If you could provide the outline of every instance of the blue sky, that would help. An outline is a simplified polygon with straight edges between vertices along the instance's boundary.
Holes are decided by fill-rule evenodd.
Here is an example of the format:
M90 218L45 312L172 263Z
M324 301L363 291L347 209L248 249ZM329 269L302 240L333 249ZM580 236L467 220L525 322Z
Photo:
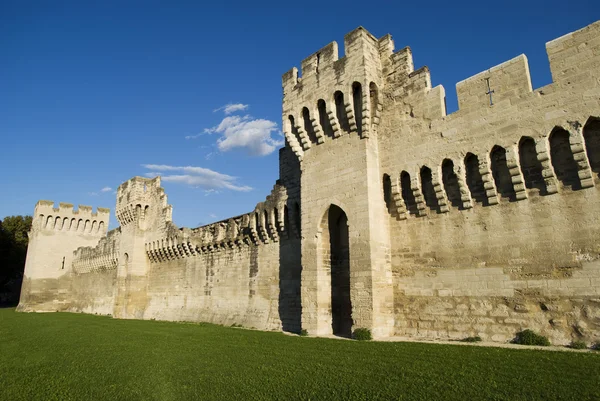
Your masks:
M207 4L189 1L0 1L0 167L6 174L0 190L0 216L32 213L38 199L114 208L116 186L133 176L161 173L176 225L193 227L250 211L269 193L278 176L278 149L281 145L281 75L327 43L336 40L343 56L343 35L361 25L378 37L391 33L397 49L411 45L416 68L429 65L434 85L445 85L449 113L457 109L455 83L522 53L528 55L534 89L551 82L544 43L600 19L600 7L596 1L581 1L371 2L211 2ZM118 225L113 216L110 227Z

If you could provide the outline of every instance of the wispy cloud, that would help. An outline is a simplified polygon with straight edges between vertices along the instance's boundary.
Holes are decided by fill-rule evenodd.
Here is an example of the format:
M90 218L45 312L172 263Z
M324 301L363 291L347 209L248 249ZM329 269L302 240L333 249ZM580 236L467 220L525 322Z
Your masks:
M276 139L271 136L272 133L278 133L278 128L277 123L269 120L261 119L254 119L248 115L243 116L227 116L217 126L206 129L204 132L212 134L220 134L221 136L217 141L217 147L220 151L225 152L237 148L241 148L246 150L248 154L255 156L264 156L269 154L284 144L283 139Z
M101 189L97 191L89 192L88 191L88 196L98 196L104 193L111 192L115 193L111 187L106 186Z
M234 112L247 110L250 106L246 104L237 103L233 104L234 103L230 103L228 104L223 106L212 111L215 112L222 111L227 115L234 113Z
M210 212L209 217L215 219L218 217L216 214L212 213L211 214Z
M190 166L177 166L150 164L143 164L142 166L151 171L145 174L151 177L158 175L162 175L162 181L184 184L196 187L203 188L207 191L217 191L220 189L226 189L245 192L252 190L252 187L238 184L236 177L220 173L206 168ZM181 173L179 174L171 174L173 173Z
M228 104L219 108L214 110L214 112L223 111L226 115L218 125L210 128L206 128L198 134L185 136L186 140L196 139L206 134L221 134L216 143L217 147L220 152L226 152L238 148L244 149L249 155L256 156L264 156L270 154L278 148L284 145L283 136L279 130L277 123L264 119L257 119L247 114L242 116L230 114L240 111L244 111L248 109L249 105L239 103L235 104ZM212 152L206 155L207 161L214 156Z

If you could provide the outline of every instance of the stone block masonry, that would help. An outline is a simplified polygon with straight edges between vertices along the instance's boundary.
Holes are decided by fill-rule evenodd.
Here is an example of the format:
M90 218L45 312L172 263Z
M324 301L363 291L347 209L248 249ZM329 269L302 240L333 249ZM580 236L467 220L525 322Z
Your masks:
M412 52L408 46L396 52L390 34L378 39L360 27L344 37L345 56L340 57L335 41L301 61L301 72L294 68L283 75L283 125L286 143L280 151L280 177L265 200L248 213L198 228L178 228L171 221L172 210L159 180L136 177L122 184L117 191L116 215L121 227L107 233L107 210L81 207L75 213L70 205L40 201L36 207L19 311L61 310L105 314L120 318L202 321L295 332L306 329L310 334L348 336L359 326L371 329L375 337L404 336L432 339L456 339L477 335L488 341L505 342L527 327L547 336L556 344L600 340L600 21L546 43L553 83L533 90L525 54L457 83L459 111L446 114L444 87L432 87L429 68L414 69Z

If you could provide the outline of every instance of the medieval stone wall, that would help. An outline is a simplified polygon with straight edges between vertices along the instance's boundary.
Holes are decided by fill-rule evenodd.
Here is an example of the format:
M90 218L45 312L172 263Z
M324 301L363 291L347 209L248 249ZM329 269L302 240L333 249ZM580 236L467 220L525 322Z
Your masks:
M571 339L596 340L600 333L600 21L546 44L554 83L534 90L524 54L456 84L459 110L447 116L444 87L432 87L429 68L414 69L410 47L396 51L390 34L378 39L361 27L345 36L345 55L339 59L335 41L302 61L300 75L296 67L283 75L283 128L287 144L280 152L280 178L269 195L252 212L198 228L177 228L171 221L172 209L158 178L136 177L118 186L116 215L121 227L106 234L107 213L80 206L79 213L41 201L36 208L19 310L62 310L107 314L120 318L204 321L297 332L304 328L311 334L349 336L356 327L369 327L377 337L457 338L478 335L487 340L506 341L526 327L541 332L557 343L568 343Z
M526 56L520 56L457 84L460 111L446 116L439 88L431 88L427 77L425 87L406 96L411 84L394 75L406 75L406 70L388 76L394 84L386 88L384 98L391 106L384 104L380 132L383 179L382 185L390 217L397 335L461 338L471 334L504 342L522 328L533 328L559 342L568 342L574 334L592 340L600 335L600 284L600 188L597 168L600 106L600 24L596 24L547 44L554 83L532 91ZM392 107L399 97L404 99L404 108ZM491 106L487 83L488 79L493 93Z

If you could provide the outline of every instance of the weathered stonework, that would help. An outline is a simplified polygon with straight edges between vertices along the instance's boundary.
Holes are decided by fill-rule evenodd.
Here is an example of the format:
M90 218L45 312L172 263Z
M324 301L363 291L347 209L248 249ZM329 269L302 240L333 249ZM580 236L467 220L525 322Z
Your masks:
M300 78L296 67L283 75L283 123L287 146L280 150L280 177L269 196L250 213L194 229L175 227L160 180L135 177L118 188L116 214L121 227L106 234L108 214L101 208L96 215L84 206L74 213L71 206L40 201L36 207L19 310L32 311L62 310L106 314L121 318L203 321L296 332L305 329L311 334L348 336L357 327L369 327L376 337L455 338L478 335L487 340L505 342L526 327L542 333L556 343L600 339L600 21L546 44L554 83L533 91L524 54L456 84L460 110L446 116L444 87L431 87L429 68L414 69L410 47L396 52L390 35L377 39L361 27L345 36L346 55L340 59L335 41L302 61Z

